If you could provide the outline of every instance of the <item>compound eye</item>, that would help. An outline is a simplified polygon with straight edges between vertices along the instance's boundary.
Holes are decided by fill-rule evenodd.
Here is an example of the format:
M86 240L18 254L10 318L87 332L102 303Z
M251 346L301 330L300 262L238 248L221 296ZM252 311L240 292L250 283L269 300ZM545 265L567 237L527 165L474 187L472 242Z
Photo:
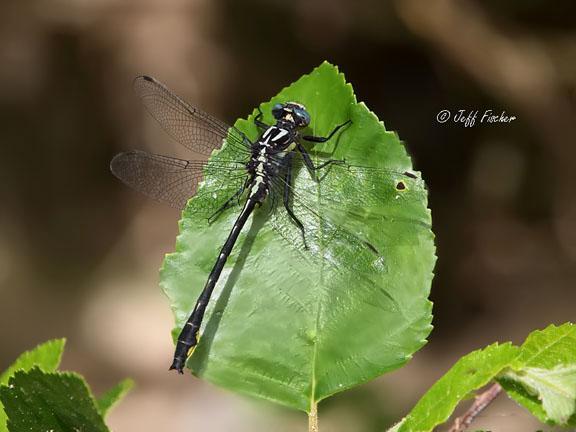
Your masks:
M304 127L308 126L310 123L310 116L307 111L302 109L298 109L296 112L297 115L300 120L300 124Z
M283 112L284 108L283 104L278 103L273 106L272 111L274 118L279 119L282 117Z

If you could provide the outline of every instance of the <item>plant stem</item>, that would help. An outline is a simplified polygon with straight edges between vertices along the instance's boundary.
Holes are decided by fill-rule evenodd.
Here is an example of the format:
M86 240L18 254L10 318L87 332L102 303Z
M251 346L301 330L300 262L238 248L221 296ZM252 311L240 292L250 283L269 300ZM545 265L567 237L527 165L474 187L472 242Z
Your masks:
M318 417L317 404L314 400L314 402L312 402L310 411L308 417L309 422L308 423L308 432L318 432Z
M474 402L466 412L460 417L456 418L449 432L464 432L481 412L502 392L502 388L498 383L494 383L485 391L477 396L476 397Z

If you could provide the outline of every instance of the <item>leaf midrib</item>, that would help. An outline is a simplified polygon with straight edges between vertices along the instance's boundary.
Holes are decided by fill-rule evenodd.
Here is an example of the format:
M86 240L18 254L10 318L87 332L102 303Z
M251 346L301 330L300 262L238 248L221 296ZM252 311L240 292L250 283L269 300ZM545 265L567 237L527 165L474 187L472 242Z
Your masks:
M573 328L569 328L567 332L559 337L555 340L537 350L536 352L527 359L523 361L523 367L527 367L529 365L538 357L548 350L553 346L559 343L564 339L568 337L572 336L575 330ZM557 328L561 330L561 327Z
M311 365L311 392L309 398L309 411L312 407L316 402L316 394L317 378L316 374L317 365L319 329L320 312L322 303L322 299L325 290L321 290L315 291L321 293L317 296L316 309L316 313L314 325L314 338ZM320 184L318 181L315 187L317 192L316 197L316 210L315 214L318 215L318 228L320 232L320 240L319 242L320 250L319 279L319 283L323 285L324 277L323 257L324 255L324 236L322 232L323 226L320 219ZM316 125L315 123L312 133L316 135ZM312 118L316 118L317 111L311 114ZM315 160L313 161L317 163L316 157L314 156Z

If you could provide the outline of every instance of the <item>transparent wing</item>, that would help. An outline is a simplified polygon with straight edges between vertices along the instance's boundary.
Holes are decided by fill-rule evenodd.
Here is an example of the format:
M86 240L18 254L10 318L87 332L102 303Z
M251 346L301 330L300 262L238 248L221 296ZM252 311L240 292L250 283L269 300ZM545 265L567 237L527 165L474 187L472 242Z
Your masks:
M430 224L422 209L422 203L426 198L425 183L414 173L345 164L333 164L317 173L319 177L315 181L297 158L292 163L297 186L286 183L284 176L280 175L273 180L271 218L274 229L284 238L300 250L321 258L326 262L339 266L338 257L322 255L329 244L332 250L353 250L358 258L386 265L386 245L404 245L417 240L416 231L429 230ZM306 245L299 228L283 207L283 197L287 188L291 209L304 226ZM373 238L383 238L382 244L374 244ZM375 226L379 228L377 233L369 231Z
M199 185L205 176L219 183L224 196L225 191L237 189L242 185L246 175L245 167L242 162L230 161L190 161L139 151L131 151L116 155L111 162L110 166L112 173L130 187L156 200L165 202L176 208L184 208L188 200L195 195ZM205 200L204 209L207 215L212 211L216 211L222 204L221 200Z
M319 173L320 177L316 182L298 161L294 159L293 165L296 186L287 183L282 175L273 179L270 201L270 224L277 233L288 242L305 263L315 261L318 268L331 267L330 277L339 277L345 282L342 286L353 286L355 298L384 309L401 310L393 291L381 286L381 282L364 269L372 267L387 272L395 265L391 258L398 255L398 251L392 252L393 248L404 248L419 241L420 235L430 228L423 204L427 194L424 183L415 173L346 165L333 165ZM287 188L290 208L304 227L304 235L285 209L283 199ZM350 290L346 290L332 295L350 296ZM384 297L374 296L374 289L382 290ZM359 278L363 284L357 284Z
M185 147L192 151L203 155L210 156L213 150L221 147L225 138L229 145L242 152L249 153L251 142L242 132L197 108L190 105L177 96L161 83L153 78L146 76L139 76L134 81L134 89L148 111L169 135Z

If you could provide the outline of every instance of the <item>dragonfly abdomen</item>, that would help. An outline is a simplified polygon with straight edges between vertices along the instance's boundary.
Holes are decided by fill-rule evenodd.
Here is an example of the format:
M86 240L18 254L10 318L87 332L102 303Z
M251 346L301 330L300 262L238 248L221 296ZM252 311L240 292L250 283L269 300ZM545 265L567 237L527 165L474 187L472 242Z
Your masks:
M195 307L179 335L173 361L170 370L175 369L180 373L183 373L183 369L187 360L191 355L198 342L198 333L210 298L227 260L235 244L242 229L255 207L259 202L255 195L251 194L234 224L221 250L209 276L205 286L198 299ZM264 190L260 185L259 190Z

